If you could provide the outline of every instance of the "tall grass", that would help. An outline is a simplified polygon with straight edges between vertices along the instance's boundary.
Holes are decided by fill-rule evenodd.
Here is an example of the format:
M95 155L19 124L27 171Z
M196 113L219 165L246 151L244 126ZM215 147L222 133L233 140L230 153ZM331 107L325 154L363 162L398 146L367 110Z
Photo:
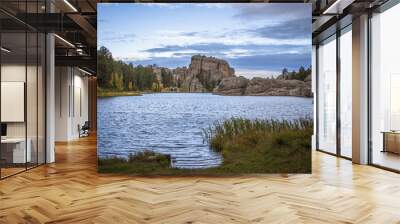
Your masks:
M302 118L294 120L278 120L274 119L264 120L252 120L240 118L232 118L221 122L216 122L203 131L204 135L204 140L207 141L212 149L220 153L223 157L223 164L219 169L223 172L258 173L311 173L311 137L313 130L313 122L311 118Z
M283 132L308 131L306 132L312 131L313 127L313 120L310 118L301 118L293 120L288 120L266 119L263 120L259 119L253 120L241 118L233 118L223 121L218 121L211 125L207 128L203 130L203 136L205 141L209 143L212 148L217 151L222 151L225 141L231 140L240 136L254 137L255 138L270 134L277 134ZM253 139L256 141L258 139Z
M222 174L255 173L311 173L311 137L313 130L313 121L309 118L304 118L290 121L284 120L251 120L240 118L232 118L224 121L215 123L203 130L204 136L204 140L208 142L210 147L222 155L223 159L221 166L204 169L179 169L171 167L169 156L147 151L131 155L126 159L115 158L99 159L99 172L104 172L146 174Z

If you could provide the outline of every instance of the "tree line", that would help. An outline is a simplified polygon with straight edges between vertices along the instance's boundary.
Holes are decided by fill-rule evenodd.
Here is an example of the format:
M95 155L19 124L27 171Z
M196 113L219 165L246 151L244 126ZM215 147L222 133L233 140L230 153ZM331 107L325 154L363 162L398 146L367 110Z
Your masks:
M302 66L301 66L298 71L293 70L292 72L289 72L287 68L285 68L283 69L281 75L277 77L279 78L284 79L293 79L298 80L305 81L306 78L310 75L311 75L311 67L310 67L306 69Z
M126 63L120 60L114 60L114 59L111 53L107 48L102 46L97 53L98 73L97 77L98 83L98 87L103 90L124 91L160 91L160 87L156 78L156 74L154 74L152 66L145 66L139 65L135 67L132 63Z

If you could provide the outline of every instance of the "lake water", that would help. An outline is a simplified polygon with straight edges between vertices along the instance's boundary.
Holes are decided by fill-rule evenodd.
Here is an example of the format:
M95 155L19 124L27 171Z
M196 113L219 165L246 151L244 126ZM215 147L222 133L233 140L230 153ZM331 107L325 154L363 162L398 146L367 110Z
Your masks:
M209 148L207 143L203 141L203 128L209 127L213 122L234 117L240 117L252 119L271 119L294 119L302 117L312 117L313 109L312 98L267 96L222 96L209 94L195 93L160 93L158 94L146 94L142 96L129 96L98 98L98 155L102 157L109 156L119 156L123 157L142 150L151 150L161 153L170 154L175 166L181 168L203 168L217 166L222 162L220 155Z

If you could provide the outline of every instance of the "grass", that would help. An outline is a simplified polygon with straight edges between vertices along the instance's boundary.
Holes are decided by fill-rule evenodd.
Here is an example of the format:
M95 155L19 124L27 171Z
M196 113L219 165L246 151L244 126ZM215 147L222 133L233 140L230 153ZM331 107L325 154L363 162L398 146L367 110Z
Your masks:
M291 121L271 120L251 120L239 118L233 118L224 121L215 123L203 131L205 141L207 141L212 149L222 154L223 162L219 167L204 169L176 169L169 166L171 160L161 159L150 160L142 158L155 157L170 157L159 154L153 155L147 152L146 156L139 154L134 155L125 160L109 158L99 160L99 172L125 173L134 174L212 174L232 174L255 173L311 173L311 137L313 130L313 120L308 118Z
M97 96L100 97L106 97L123 96L141 96L141 93L136 91L119 91L103 90L99 91L97 91Z
M205 131L205 138L213 149L221 153L224 159L224 163L221 168L226 171L248 173L311 173L311 137L313 130L313 123L312 119L300 119L292 121L270 120L251 120L239 118L234 118L223 122L218 122L214 124Z
M152 151L142 151L144 152L139 152L135 154L130 154L128 158L113 157L103 158L98 158L99 171L105 173L110 172L135 173L144 174L151 173L158 170L163 169L170 169L171 160L169 155L160 154Z

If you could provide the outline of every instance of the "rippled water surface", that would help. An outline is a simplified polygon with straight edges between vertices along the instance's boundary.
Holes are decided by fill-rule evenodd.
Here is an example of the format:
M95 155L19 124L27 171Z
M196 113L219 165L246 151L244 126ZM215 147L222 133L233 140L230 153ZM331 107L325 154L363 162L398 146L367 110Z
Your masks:
M217 166L221 163L221 156L217 153L213 152L203 140L202 129L207 127L215 121L235 117L240 117L254 119L258 118L293 119L301 117L312 116L313 107L312 98L259 96L221 96L209 94L189 93L162 93L158 94L146 94L142 96L130 96L98 98L98 156L124 156L147 149L162 153L170 154L175 166L181 168L201 168Z

